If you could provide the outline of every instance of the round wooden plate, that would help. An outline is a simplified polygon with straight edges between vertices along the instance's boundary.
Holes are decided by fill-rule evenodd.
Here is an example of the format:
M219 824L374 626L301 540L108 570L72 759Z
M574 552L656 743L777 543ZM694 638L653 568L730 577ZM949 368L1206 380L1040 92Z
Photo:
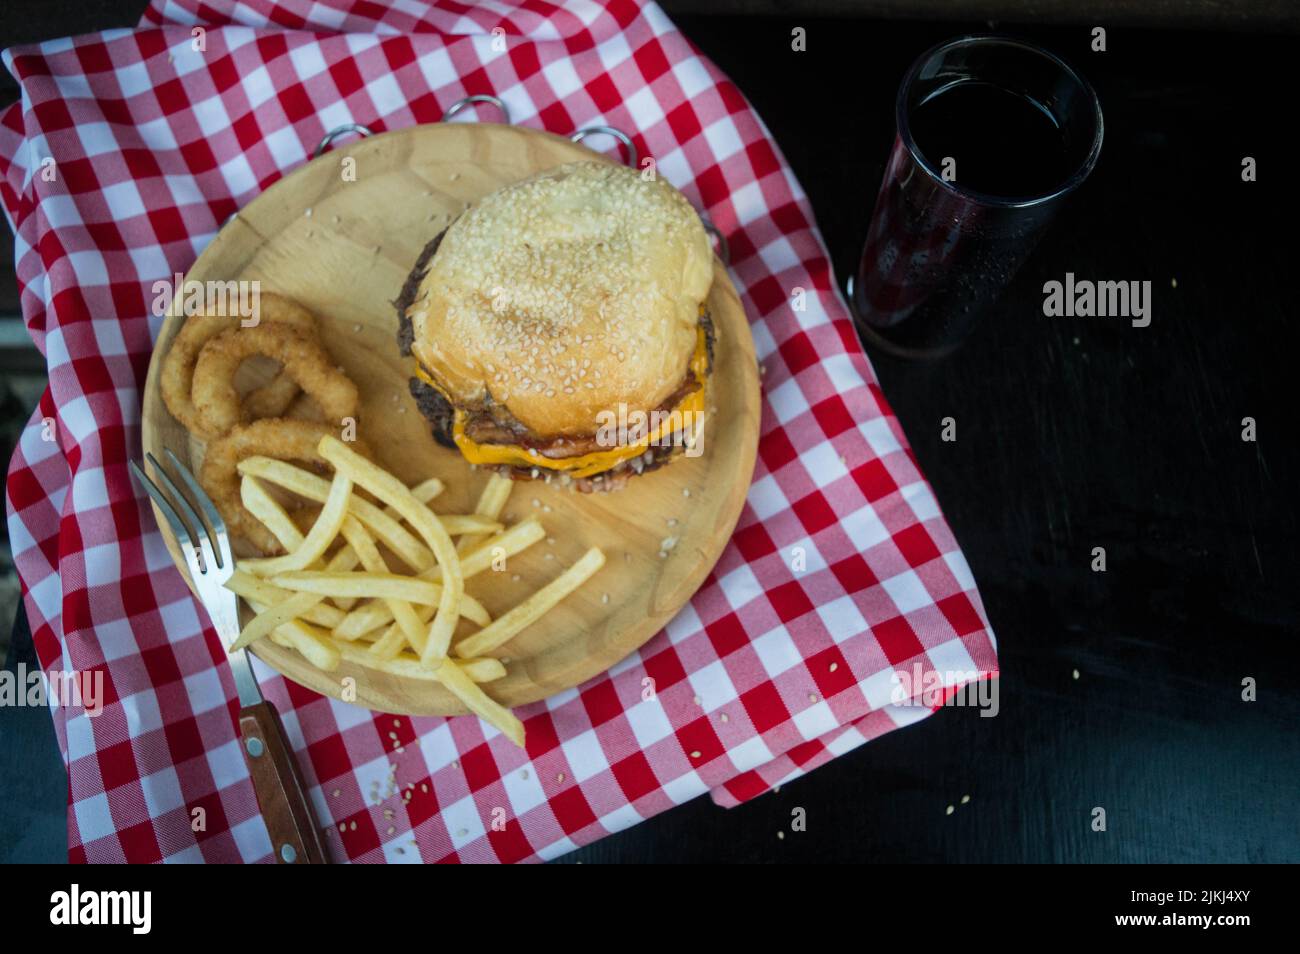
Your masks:
M225 226L194 264L186 281L261 280L261 289L289 295L319 315L324 346L357 384L362 398L356 435L370 446L378 462L410 484L437 475L448 487L433 504L438 512L471 513L488 475L469 466L458 453L437 446L407 390L413 364L397 354L393 301L422 247L470 204L503 185L566 162L603 157L566 139L533 130L488 124L439 124L376 135L328 153L272 185ZM701 584L733 532L752 476L759 423L759 381L753 345L743 308L724 268L718 262L709 304L718 334L702 453L631 479L621 491L586 495L538 481L517 483L504 512L507 523L538 513L551 538L510 559L508 571L482 573L466 586L495 617L514 606L596 544L606 552L606 564L587 584L500 649L509 674L484 688L508 707L535 701L591 679L642 645L672 617ZM466 711L455 697L434 682L399 677L344 662L335 672L321 672L296 653L263 639L254 651L282 675L316 691L391 713L455 715ZM148 372L143 407L143 446L157 457L168 447L197 472L204 446L171 417L160 396L160 364L184 318L169 316L162 327ZM155 508L167 545L182 573L186 572L175 538ZM668 537L678 538L666 557L659 556Z

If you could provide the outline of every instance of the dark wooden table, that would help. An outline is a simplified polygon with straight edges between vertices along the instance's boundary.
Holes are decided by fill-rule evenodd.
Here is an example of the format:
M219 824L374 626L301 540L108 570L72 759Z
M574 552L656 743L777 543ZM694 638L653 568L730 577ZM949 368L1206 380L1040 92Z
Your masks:
M879 376L975 572L1001 645L1001 714L986 720L970 709L951 709L864 747L771 794L728 812L700 799L569 855L565 861L1298 861L1300 854L1294 799L1299 783L1300 560L1295 493L1300 477L1293 362L1296 354L1293 169L1289 135L1292 44L1283 38L1110 28L1107 53L1090 52L1088 28L1000 26L1061 53L1089 77L1102 98L1107 130L1101 163L974 338L944 362L917 364L871 355ZM683 16L678 23L750 96L808 192L841 277L853 268L893 132L892 104L898 80L914 56L939 39L988 25ZM1099 280L1151 280L1154 318L1147 329L1116 320L1044 318L1042 284L1067 272ZM806 27L808 52L791 52L790 29ZM1259 182L1243 183L1242 157L1258 160ZM957 441L940 440L944 417L957 420ZM1107 810L1107 832L1089 828L1095 807ZM1258 441L1241 440L1245 416L1257 421ZM796 807L807 812L807 831L789 831ZM1104 574L1089 568L1098 545L1108 554ZM1245 679L1257 684L1257 702L1242 701Z

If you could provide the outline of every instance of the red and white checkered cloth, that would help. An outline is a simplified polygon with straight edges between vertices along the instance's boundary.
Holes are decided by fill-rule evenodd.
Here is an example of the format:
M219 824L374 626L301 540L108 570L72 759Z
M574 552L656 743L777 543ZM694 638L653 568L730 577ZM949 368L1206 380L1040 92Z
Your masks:
M934 672L949 686L997 669L994 644L972 576L859 346L803 192L745 97L650 2L496 2L329 0L155 1L140 26L7 51L5 63L22 84L22 102L0 115L0 197L14 229L24 318L48 361L50 384L12 462L7 488L10 533L38 653L45 670L104 673L104 711L51 707L69 775L71 857L75 861L270 860L271 848L236 740L236 692L222 647L171 561L126 461L140 454L140 391L160 320L151 316L152 283L186 270L229 214L304 161L326 130L351 121L379 131L436 121L455 100L477 92L502 96L518 124L563 133L604 122L634 133L639 149L725 233L765 377L758 467L734 538L699 592L664 631L605 675L521 711L529 744L524 753L475 718L394 718L321 697L257 665L265 693L280 709L336 860L513 861L551 858L708 791L719 805L734 806L932 710L897 702L894 670ZM391 776L403 793L385 799ZM658 691L642 698L647 675Z

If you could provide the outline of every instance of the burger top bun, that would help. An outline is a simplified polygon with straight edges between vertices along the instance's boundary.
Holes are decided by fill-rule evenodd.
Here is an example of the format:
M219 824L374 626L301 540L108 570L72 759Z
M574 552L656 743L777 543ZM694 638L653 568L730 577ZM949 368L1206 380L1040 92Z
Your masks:
M557 167L486 196L448 228L407 312L412 322L414 354L457 407L481 406L488 396L538 436L589 435L599 427L598 412L626 403L628 411L657 409L681 385L696 346L699 311L713 282L712 248L696 212L682 195L661 179L646 180L635 170L605 162L583 161Z

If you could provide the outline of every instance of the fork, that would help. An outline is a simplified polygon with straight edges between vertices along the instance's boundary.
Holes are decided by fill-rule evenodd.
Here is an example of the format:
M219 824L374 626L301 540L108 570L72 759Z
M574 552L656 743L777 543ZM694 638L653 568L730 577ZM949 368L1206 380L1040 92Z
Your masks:
M328 863L328 859L299 771L276 708L264 699L244 648L229 653L240 704L239 724L242 746L256 795L277 857L281 863ZM228 646L239 636L238 599L225 585L235 570L227 528L220 514L188 468L169 449L164 452L208 520L206 526L193 505L152 453L144 455L171 496L151 480L135 460L129 466L174 531L196 592L224 645Z

